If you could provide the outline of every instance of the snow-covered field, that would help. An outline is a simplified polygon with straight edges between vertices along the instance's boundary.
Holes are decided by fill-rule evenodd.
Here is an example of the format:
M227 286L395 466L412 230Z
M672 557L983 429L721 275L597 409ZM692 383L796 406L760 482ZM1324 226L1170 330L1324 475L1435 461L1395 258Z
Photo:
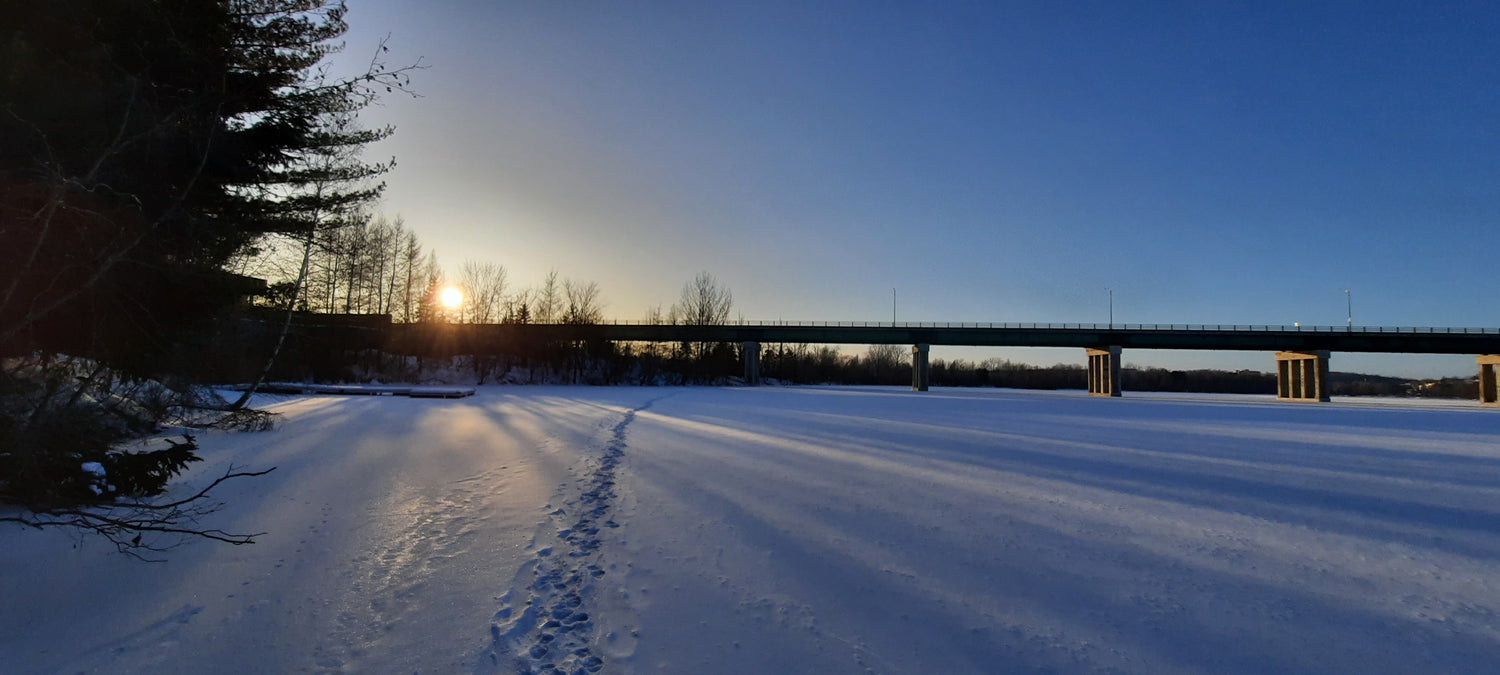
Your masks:
M1141 396L1105 400L1072 393L874 388L490 388L467 400L424 400L366 397L281 397L270 404L286 418L273 433L210 434L188 484L203 483L233 464L275 473L220 486L226 505L207 525L266 533L253 547L191 542L157 565L132 561L98 541L0 526L0 670L7 673L242 672L508 673L554 666L565 672L787 672L1500 673L1500 412L1464 405L1293 404L1252 397Z

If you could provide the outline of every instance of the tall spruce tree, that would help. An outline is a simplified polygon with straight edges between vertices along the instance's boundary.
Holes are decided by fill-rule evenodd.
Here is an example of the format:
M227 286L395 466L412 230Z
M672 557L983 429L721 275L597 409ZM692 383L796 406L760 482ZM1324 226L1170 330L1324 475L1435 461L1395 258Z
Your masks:
M0 33L0 237L0 348L10 352L44 348L137 363L171 343L171 331L202 317L243 290L217 271L228 258L274 233L302 238L316 228L342 222L379 196L382 186L371 182L391 165L365 163L351 151L390 135L391 128L361 129L349 122L382 91L405 87L410 68L388 69L377 56L366 71L352 77L330 78L326 59L341 47L334 42L346 29L344 5L313 0L62 0L21 4Z
M361 129L352 121L381 93L405 88L411 67L387 69L378 53L363 73L341 78L331 77L328 57L340 49L346 6L321 0L56 0L9 4L0 27L0 500L27 503L38 513L115 496L94 490L80 463L110 465L111 443L132 432L113 422L118 412L89 409L105 398L89 388L108 387L121 375L170 379L181 374L170 355L176 343L254 287L221 270L225 261L275 234L310 241L318 229L346 223L383 188L373 181L392 165L361 161L357 150L392 133L391 128ZM169 478L189 462L177 451L140 471ZM100 520L31 520L31 524L99 525Z

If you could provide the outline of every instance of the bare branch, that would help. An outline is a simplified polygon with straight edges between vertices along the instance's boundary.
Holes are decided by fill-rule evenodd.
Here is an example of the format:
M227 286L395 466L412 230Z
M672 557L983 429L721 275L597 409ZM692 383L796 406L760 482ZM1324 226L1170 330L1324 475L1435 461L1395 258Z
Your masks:
M137 503L102 504L97 506L49 509L31 509L26 514L0 517L0 522L11 522L38 529L66 528L99 535L114 544L119 552L147 561L157 561L145 556L140 552L160 553L173 549L194 538L198 538L236 545L252 544L266 533L233 533L221 529L194 527L198 519L217 511L223 505L206 501L211 491L225 481L236 478L262 476L274 471L275 467L260 471L237 471L231 466L226 473L189 497L161 504ZM179 540L165 543L144 539L142 534L179 535Z
M178 501L161 504L131 504L130 507L151 510L171 510L202 499L206 498L209 492L220 484L233 478L262 476L274 471L276 467L254 472L235 472L232 467L225 475L218 478L192 496Z
M183 188L175 194L171 203L156 219L144 226L126 243L117 247L101 259L93 263L93 271L85 281L66 291L50 295L50 300L37 308L33 306L27 313L0 333L0 344L6 343L36 321L69 302L95 286L111 269L144 240L147 235L169 219L175 216L197 184L202 175L210 156L209 148L212 144L214 135L211 131L194 169Z

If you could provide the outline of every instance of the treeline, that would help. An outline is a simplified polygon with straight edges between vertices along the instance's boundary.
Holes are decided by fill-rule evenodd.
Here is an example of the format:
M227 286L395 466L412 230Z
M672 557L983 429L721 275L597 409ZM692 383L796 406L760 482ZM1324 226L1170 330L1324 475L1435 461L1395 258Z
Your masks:
M561 278L554 269L535 287L514 287L504 265L467 259L455 273L446 272L433 251L427 250L403 219L374 216L316 229L309 243L289 237L268 240L262 248L252 250L233 267L238 272L268 279L268 288L254 299L258 306L285 309L294 303L297 311L324 314L385 314L397 323L434 322L461 323L596 323L602 320L605 305L601 289L596 282ZM449 288L459 290L459 303L450 307L442 303L442 291ZM304 254L307 271L301 272Z
M434 278L442 276L435 257L425 251L415 232L407 229L402 219L379 218L357 220L345 226L325 228L315 232L303 289L297 299L297 310L317 313L388 314L400 322L416 321L431 303L426 294ZM285 308L294 296L301 253L296 242L288 239L269 243L267 248L248 257L242 271L267 278L271 283L259 300L262 305Z
M849 355L827 346L814 347L803 345L775 349L769 357L763 356L763 375L792 383L865 384L899 385L911 383L910 353L905 349L892 345L873 346L863 355ZM994 358L978 361L934 358L929 361L929 381L932 386L993 387L1038 390L1086 389L1087 373L1083 364L1060 364L1041 366ZM1120 375L1126 390L1219 393L1276 393L1275 375L1246 370L1236 371L1197 370L1177 371L1155 368L1125 367Z
M1460 378L1414 379L1347 373L1330 373L1330 392L1336 396L1397 396L1431 398L1453 398L1472 399L1477 397L1478 389L1477 377Z
M466 260L455 274L446 274L437 258L399 218L376 217L318 231L296 309L319 314L387 314L394 322L588 324L603 321L604 297L597 283L562 279L555 269L535 286L514 286L503 264ZM357 368L341 357L320 364L294 357L277 369L277 376L292 378L442 379L460 371L480 382L635 384L682 384L728 382L743 375L741 345L725 343L655 343L583 344L522 345L503 354L471 355L460 368L418 360L363 357ZM901 385L911 382L909 347L877 344L856 355L829 345L773 344L762 347L761 376L770 380L800 384ZM931 359L929 376L931 385L1049 390L1086 388L1086 368L1081 364L1034 365L993 358L980 361ZM1128 391L1276 394L1275 374L1250 370L1137 368L1122 368L1122 385ZM643 320L656 324L713 325L729 322L733 307L732 292L706 271L685 284L675 304L648 308ZM1406 396L1471 398L1475 381L1459 378L1431 381L1334 372L1328 376L1332 396ZM274 279L258 304L286 308L296 288L297 246L257 252L258 272ZM445 287L458 289L462 298L456 306L444 307L439 296ZM330 350L315 351L326 359Z
M936 386L995 387L1026 389L1085 389L1087 373L1083 365L1064 364L1042 367L991 358L976 364L962 359L947 361L935 359L930 364L930 382ZM1277 394L1276 374L1245 369L1233 371L1209 369L1177 370L1153 367L1142 368L1126 366L1122 368L1121 380L1123 391L1246 394ZM1425 380L1330 371L1328 384L1332 396L1366 396L1456 398L1475 398L1477 391L1476 378L1449 378Z
M453 349L446 356L402 357L371 350L349 350L336 339L314 350L298 350L283 360L277 378L296 380L339 381L473 382L478 383L636 385L733 384L743 376L743 346L739 343L547 341L504 346L492 353L475 354ZM902 345L871 345L858 354L830 345L772 343L761 345L760 376L769 383L908 386L912 378L910 349ZM994 357L980 361L933 358L929 364L930 385L949 387L991 387L1036 390L1085 390L1086 370L1083 364L1032 365ZM1122 367L1121 379L1124 391L1274 395L1278 391L1276 374L1245 369L1234 371L1206 369L1180 370ZM1474 377L1423 380L1334 372L1329 374L1330 393L1335 396L1408 396L1442 398L1474 398L1477 385ZM657 319L666 322L681 309L676 306Z

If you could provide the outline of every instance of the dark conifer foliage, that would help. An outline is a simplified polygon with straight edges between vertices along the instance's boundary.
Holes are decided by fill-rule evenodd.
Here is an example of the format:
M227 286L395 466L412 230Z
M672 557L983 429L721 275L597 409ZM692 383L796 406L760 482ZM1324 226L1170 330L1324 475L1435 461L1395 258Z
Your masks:
M181 350L237 302L261 291L258 281L223 272L226 261L251 251L270 234L309 239L320 229L355 222L384 187L376 181L392 164L362 161L358 150L393 133L391 128L361 129L356 115L381 93L405 88L411 67L388 69L378 52L359 75L333 78L326 58L340 49L346 6L321 0L58 0L6 4L0 24L0 498L55 513L71 504L109 504L118 496L151 497L195 458L191 439L148 453L125 455L111 448L198 403L184 377ZM155 531L208 535L179 527L172 519L199 512L201 495L161 510L135 503L150 516L140 520L32 519L29 524L66 524L109 534ZM130 424L120 425L120 389L148 381L172 400L151 408L129 399Z
M319 68L345 29L344 7L311 0L65 0L21 4L0 29L0 139L0 235L0 343L9 352L48 348L135 361L162 351L172 333L246 291L245 285L219 271L225 261L271 233L300 233L351 214L380 194L381 185L369 182L390 165L365 163L347 152L389 135L390 129L362 130L346 123L383 88L405 85L405 71L387 71L377 59L361 77L333 80Z

